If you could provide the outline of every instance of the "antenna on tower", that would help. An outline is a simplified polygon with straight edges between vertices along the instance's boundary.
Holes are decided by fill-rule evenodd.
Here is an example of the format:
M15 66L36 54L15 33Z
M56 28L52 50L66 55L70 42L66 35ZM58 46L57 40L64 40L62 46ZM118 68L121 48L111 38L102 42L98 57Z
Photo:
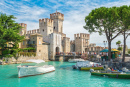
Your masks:
M56 12L57 14L57 10L56 8Z

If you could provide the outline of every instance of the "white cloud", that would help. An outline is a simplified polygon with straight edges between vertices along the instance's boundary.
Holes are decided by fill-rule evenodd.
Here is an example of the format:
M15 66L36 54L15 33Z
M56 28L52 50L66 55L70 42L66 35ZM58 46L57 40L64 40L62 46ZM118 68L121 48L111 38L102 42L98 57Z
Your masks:
M74 4L75 2L70 1L65 3L67 3L67 5L71 5L75 7L80 6L77 9L79 10L72 10L68 12L65 13L64 29L64 33L68 34L66 35L68 36L72 39L74 38L74 34L77 33L82 33L80 32L87 33L87 31L82 27L85 25L84 20L85 16L87 16L92 9L97 8L103 6L109 7L113 6L117 6L128 5L130 4L130 1L128 1L124 0L124 2L122 1L115 2L105 3L101 5L96 4L98 3L93 3L89 2L89 4L88 4L85 3L81 5L79 1L79 4L77 1L76 4ZM101 36L97 33L92 33L90 36L90 43L96 43L97 45L104 46L103 43L104 39L106 42L106 36L104 35ZM121 41L123 45L123 36L119 35L121 36L119 36L112 41L112 47L114 48L118 47L116 45L116 41L121 40ZM127 45L129 45L130 43L130 37L128 37L127 41Z
M89 32L82 27L85 25L84 18L85 20L85 16L87 16L91 10L102 6L109 7L113 6L130 5L130 1L128 0L121 0L114 2L115 1L111 2L107 1L107 4L104 0L104 2L100 2L96 0L57 0L59 1L52 0L48 0L50 1L48 2L44 1L41 3L39 4L47 7L45 8L41 7L37 5L35 5L35 2L29 2L31 0L22 0L30 3L26 4L23 3L25 2L17 2L6 0L2 0L0 3L1 6L0 7L2 9L1 11L6 13L9 14L16 14L14 15L18 18L17 21L20 22L26 23L27 25L28 30L37 29L39 28L39 24L38 20L41 18L45 18L48 17L49 19L49 14L54 12L51 12L56 10L56 8L59 12L63 13L65 18L64 17L63 27L63 31L66 35L72 39L74 38L74 34L77 33L87 33ZM96 43L97 45L104 46L103 43L104 40L106 40L106 38L104 35L100 36L99 35L98 33L94 33L90 35L90 43ZM120 36L118 37L112 41L112 47L115 48L117 47L115 43L117 42L115 41L121 40L123 43L123 36ZM128 37L127 41L127 45L129 45L130 44L130 37ZM49 3L50 2L54 4L53 5L53 7L51 3L50 5ZM8 4L9 2L11 4ZM7 1L8 3L6 3Z

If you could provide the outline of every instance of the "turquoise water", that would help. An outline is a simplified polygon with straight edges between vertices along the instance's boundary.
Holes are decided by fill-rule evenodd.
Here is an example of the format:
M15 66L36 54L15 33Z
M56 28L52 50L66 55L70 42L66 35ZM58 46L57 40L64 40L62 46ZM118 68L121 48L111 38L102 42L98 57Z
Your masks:
M75 64L76 63L60 62L47 62L44 64L54 65L56 67L56 71L49 73L41 75L26 77L22 78L18 78L17 75L17 68L16 66L20 64L4 65L0 65L0 87L130 87L130 79L121 79L111 78L95 76L91 76L91 74L90 73L85 71L73 70L71 66Z

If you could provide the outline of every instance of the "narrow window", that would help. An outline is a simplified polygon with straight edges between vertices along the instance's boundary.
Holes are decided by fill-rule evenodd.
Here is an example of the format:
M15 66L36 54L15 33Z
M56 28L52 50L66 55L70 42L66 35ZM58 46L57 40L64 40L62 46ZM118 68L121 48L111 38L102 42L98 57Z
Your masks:
M33 41L33 44L35 44L35 41Z
M24 46L24 42L23 40L23 44Z
M55 27L54 28L55 30Z
M44 28L43 31L44 33Z
M39 41L39 46L41 43L41 41Z

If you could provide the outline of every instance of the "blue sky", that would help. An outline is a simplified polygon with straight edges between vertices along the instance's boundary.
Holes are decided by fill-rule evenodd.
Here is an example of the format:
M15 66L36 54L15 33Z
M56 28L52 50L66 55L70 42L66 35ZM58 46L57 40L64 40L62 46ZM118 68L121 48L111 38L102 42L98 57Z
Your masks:
M16 22L21 23L26 23L27 25L27 30L38 29L39 27L39 19L44 18L49 18L50 14L56 12L56 8L57 10L57 11L62 13L64 14L63 31L67 36L68 38L69 36L72 41L74 38L74 34L77 33L88 33L83 27L85 24L84 20L85 16L87 16L92 9L98 8L103 6L107 7L118 6L126 5L130 5L130 0L0 0L0 12L6 13L8 15L13 15L18 18L17 19ZM99 34L98 33L94 33L90 35L90 43L95 43L99 46L104 46L103 43L104 39L105 41L106 39L105 35L99 36ZM117 47L115 43L117 42L115 41L121 40L123 43L123 38L122 36L118 36L113 42L112 40L112 47L115 48ZM128 47L130 47L130 37L128 37L127 42Z

